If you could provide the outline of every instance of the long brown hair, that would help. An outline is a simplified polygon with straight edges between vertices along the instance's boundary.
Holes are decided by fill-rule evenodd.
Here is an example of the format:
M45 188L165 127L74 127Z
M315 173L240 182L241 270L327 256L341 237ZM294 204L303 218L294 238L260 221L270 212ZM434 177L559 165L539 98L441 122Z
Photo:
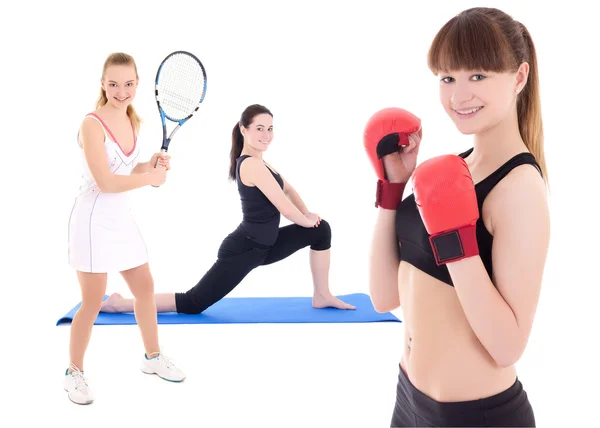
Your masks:
M104 79L107 68L111 66L120 66L125 65L134 67L137 79L138 77L137 67L134 58L126 53L117 52L109 55L104 63L102 74L102 78ZM137 134L139 131L141 123L142 122L140 117L137 113L132 104L129 104L127 108L127 114L129 117ZM95 108L97 109L105 105L108 101L105 90L101 86L100 90L100 94L96 102Z
M517 104L517 111L519 131L528 150L533 154L540 166L547 182L547 171L544 152L544 140L540 98L538 66L535 47L530 34L525 26L502 11L495 8L477 7L466 10L449 20L440 30L433 40L428 55L428 66L436 76L440 71L459 70L481 70L499 72L515 72L524 61L529 64L528 82L518 95Z
M248 127L250 126L257 115L263 114L267 114L273 117L273 115L269 109L259 104L254 104L247 107L243 112L239 121L234 126L232 132L232 144L230 154L230 166L229 177L232 181L236 179L236 170L237 158L242 154L244 139L240 129L241 126Z

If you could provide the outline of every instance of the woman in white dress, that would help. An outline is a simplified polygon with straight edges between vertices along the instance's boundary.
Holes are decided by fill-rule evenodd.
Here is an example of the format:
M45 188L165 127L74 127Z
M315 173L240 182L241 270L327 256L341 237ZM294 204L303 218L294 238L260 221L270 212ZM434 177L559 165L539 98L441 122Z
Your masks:
M182 381L186 376L159 352L157 314L154 297L154 285L148 262L148 256L143 238L130 211L128 199L129 191L148 185L158 186L165 182L170 157L156 152L149 162L138 162L139 148L137 138L141 121L131 104L135 96L138 83L137 67L133 58L125 53L113 53L105 60L101 82L101 93L94 112L84 118L78 136L83 168L83 181L69 220L69 264L76 270L82 293L82 304L73 318L70 336L70 364L65 374L64 385L70 400L78 404L90 404L94 398L84 376L83 365L84 355L90 339L93 325L100 310L106 290L108 273L120 272L135 297L135 316L140 329L145 349L145 355L142 361L142 371L172 381Z

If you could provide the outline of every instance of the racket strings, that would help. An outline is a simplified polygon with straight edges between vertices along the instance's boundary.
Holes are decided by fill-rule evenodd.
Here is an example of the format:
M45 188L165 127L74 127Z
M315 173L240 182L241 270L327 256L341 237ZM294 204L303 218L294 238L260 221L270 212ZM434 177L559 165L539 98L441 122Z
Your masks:
M192 114L199 105L202 100L205 88L205 75L199 63L193 58L185 54L176 54L166 60L161 69L157 84L157 98L165 114L173 120L180 120L185 118Z

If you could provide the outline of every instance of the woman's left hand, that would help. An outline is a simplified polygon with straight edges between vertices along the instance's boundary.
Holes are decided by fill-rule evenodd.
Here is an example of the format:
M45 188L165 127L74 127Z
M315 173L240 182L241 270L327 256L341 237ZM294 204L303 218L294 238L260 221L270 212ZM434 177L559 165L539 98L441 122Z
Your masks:
M152 157L150 161L150 167L153 168L156 166L154 165L165 167L168 171L170 168L170 155L160 152L152 155ZM157 165L157 161L158 161L158 165Z

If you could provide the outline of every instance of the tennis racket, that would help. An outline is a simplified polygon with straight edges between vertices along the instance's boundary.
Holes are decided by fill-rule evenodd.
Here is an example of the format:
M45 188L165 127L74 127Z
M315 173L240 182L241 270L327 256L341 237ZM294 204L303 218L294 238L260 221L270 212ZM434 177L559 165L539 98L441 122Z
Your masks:
M207 85L206 71L200 60L194 55L185 51L176 51L168 55L161 63L156 74L155 89L155 96L162 123L163 137L161 148L161 153L166 153L173 137L183 124L187 122L195 113L204 99ZM178 124L167 137L167 120ZM155 169L159 162L154 165Z

